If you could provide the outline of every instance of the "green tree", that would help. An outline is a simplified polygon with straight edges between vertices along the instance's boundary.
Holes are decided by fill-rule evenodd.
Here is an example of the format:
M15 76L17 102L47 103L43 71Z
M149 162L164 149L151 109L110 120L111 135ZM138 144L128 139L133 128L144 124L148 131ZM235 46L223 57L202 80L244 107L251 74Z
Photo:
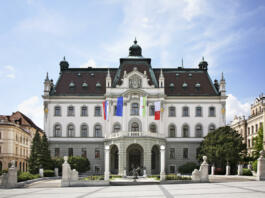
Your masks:
M31 153L28 161L29 167L29 169L30 173L35 174L37 174L40 165L40 161L41 145L41 140L40 136L39 131L36 131L35 135L32 142L31 149Z
M52 169L53 167L53 163L51 159L49 148L48 149L49 145L48 140L46 135L45 133L41 139L41 146L40 157L39 162L40 160L40 166L41 164L42 168L48 170L48 169Z
M232 172L236 170L236 165L241 162L242 162L246 155L246 145L242 143L242 138L236 131L232 129L228 126L224 126L226 127L221 127L214 131L209 133L201 144L199 149L198 150L199 152L197 157L200 162L202 160L202 156L205 155L209 158L207 160L209 164L215 164L215 167L221 168L224 170L225 166L228 161L231 166L231 168Z
M254 139L254 148L253 155L254 159L258 159L260 154L259 154L262 149L263 151L263 126L261 126L258 131L258 133L256 137Z

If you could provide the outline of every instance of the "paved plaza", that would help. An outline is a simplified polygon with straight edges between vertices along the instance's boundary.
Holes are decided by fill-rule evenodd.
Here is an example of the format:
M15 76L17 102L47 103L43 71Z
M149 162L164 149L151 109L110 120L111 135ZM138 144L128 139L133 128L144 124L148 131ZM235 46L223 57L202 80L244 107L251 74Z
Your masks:
M62 188L56 188L58 185L60 180L52 180L50 181L45 181L45 183L39 183L39 188L35 183L32 187L28 188L14 189L0 189L0 198L10 198L14 197L19 198L32 198L30 197L39 198L54 198L52 197L61 198L59 197L68 198L84 198L88 197L99 198L99 197L118 198L141 197L160 198L167 197L165 198L182 197L215 197L213 198L221 197L252 198L265 197L265 181L255 181L235 182L215 183L209 183L187 184L156 185L123 186L92 187L84 187ZM50 185L49 188L47 187L44 188L41 184Z

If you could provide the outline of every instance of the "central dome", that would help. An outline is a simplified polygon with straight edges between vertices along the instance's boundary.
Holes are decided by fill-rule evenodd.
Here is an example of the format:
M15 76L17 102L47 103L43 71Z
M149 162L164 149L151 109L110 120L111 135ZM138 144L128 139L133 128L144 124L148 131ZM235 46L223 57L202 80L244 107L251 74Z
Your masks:
M142 51L141 47L137 44L137 40L135 39L134 43L129 49L129 56L138 56L142 57Z

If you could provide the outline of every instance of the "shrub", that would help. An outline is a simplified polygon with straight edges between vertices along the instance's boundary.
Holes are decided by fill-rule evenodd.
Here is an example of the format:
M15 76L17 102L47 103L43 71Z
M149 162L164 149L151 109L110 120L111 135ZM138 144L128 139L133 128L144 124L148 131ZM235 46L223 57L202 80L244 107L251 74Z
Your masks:
M29 180L35 179L41 177L37 174L33 175L34 174L30 174L29 172L21 172L18 176L18 182Z
M44 170L44 177L54 177L54 171L52 170Z
M191 177L179 176L172 174L168 175L166 175L166 180L191 180Z
M193 162L187 162L187 163L179 167L178 170L181 174L190 174L192 173L194 169L198 168L197 164Z
M252 174L251 170L247 169L248 168L243 168L243 175L246 176L252 176Z
M70 163L71 169L75 169L80 173L82 173L90 170L90 163L88 159L83 157L77 156L73 156L69 157L68 161L69 165ZM54 168L59 168L59 173L63 172L62 171L62 165L64 162L63 158L54 158L53 160Z
M256 160L252 162L252 167L255 172L257 172L257 160Z
M89 176L82 179L86 181L95 180L104 180L104 176L103 175L99 175L97 176Z
M121 178L123 177L120 175L110 175L110 179Z

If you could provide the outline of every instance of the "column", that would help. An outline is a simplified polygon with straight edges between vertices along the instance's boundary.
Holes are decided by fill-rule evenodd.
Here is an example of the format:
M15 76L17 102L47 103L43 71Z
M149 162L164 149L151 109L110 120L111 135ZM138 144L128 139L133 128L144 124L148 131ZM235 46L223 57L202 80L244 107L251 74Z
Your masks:
M161 167L160 175L160 179L161 181L165 180L165 147L166 146L162 145L160 147L160 155L161 163L160 167Z
M104 178L105 180L109 180L109 160L110 162L109 155L110 149L108 145L106 145L105 148L105 169Z
M124 150L124 146L121 142L119 150L119 169L118 174L122 176L126 176L126 174L124 174L124 170L126 170L126 151Z
M151 149L149 144L146 144L146 146L144 146L143 159L144 157L143 161L143 165L146 169L146 171L147 175L151 175Z

